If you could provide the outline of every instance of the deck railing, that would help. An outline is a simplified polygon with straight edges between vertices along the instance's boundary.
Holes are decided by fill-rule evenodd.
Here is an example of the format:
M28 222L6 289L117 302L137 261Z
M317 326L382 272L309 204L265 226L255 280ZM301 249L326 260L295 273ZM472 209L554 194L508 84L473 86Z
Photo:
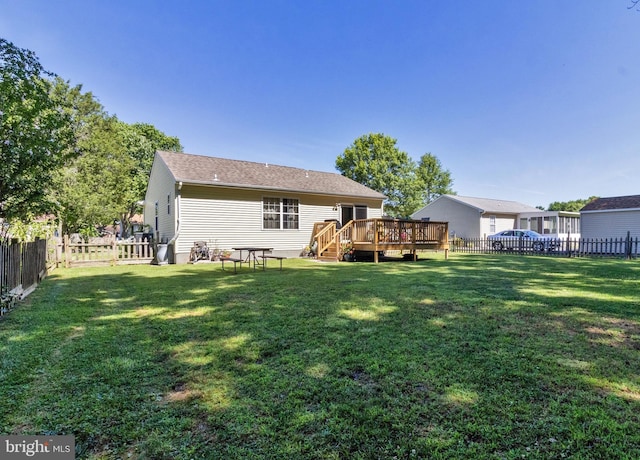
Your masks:
M317 253L321 254L328 249L334 244L336 235L336 222L325 222L323 223L316 223L314 226L314 232L312 238L317 241Z
M428 249L432 248L448 250L448 223L442 222L388 219L390 218L375 218L354 220L347 223L338 230L334 222L315 223L312 243L317 242L317 254L321 255L325 253L340 260L344 252L349 249L378 252L385 250L407 250Z
M436 243L446 245L448 241L448 224L445 222L439 222L408 220L384 219L366 219L353 221L353 225L351 241L374 244L431 244Z

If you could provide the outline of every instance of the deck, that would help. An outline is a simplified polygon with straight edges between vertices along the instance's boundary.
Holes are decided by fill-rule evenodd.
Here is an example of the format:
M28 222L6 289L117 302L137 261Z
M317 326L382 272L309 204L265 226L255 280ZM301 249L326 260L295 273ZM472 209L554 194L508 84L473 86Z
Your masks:
M338 230L335 222L315 223L312 240L312 244L317 244L317 253L319 258L327 260L341 260L345 251L352 249L356 251L368 251L373 252L374 262L378 263L378 256L380 252L389 250L400 251L410 251L414 260L417 258L416 251L428 249L435 250L444 250L447 258L449 249L448 236L448 222L441 222L378 218L370 219L352 220Z

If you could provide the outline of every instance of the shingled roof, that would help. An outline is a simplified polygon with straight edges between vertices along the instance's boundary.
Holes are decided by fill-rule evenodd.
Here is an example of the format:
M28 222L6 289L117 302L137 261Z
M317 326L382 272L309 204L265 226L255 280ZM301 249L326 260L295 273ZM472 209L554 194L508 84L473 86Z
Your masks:
M442 195L448 198L476 208L480 211L487 213L494 213L517 214L527 212L539 212L539 209L528 205L513 201L471 197L455 195Z
M640 195L630 195L632 196L609 197L596 199L584 206L580 212L587 211L622 210L623 209L640 209Z
M384 195L337 173L322 172L269 164L163 151L158 151L157 155L166 165L177 182L205 185L257 189L344 196L379 199L386 199Z

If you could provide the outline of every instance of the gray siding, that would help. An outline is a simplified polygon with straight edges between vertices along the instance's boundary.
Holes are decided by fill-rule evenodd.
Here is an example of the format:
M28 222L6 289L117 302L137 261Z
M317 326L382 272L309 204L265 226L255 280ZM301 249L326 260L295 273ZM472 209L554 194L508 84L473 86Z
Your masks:
M629 231L632 237L640 237L640 210L619 210L615 211L607 211L581 212L581 236L584 238L624 238Z
M327 197L315 195L299 195L282 192L268 192L257 190L244 190L231 188L184 185L181 192L180 202L180 229L175 248L177 262L185 262L195 241L206 241L210 247L222 250L230 250L234 247L250 246L271 247L276 253L292 257L299 255L304 247L309 244L314 223L330 219L340 219L339 210L333 210L336 202L353 201L353 198ZM299 230L262 229L262 200L266 197L299 199ZM355 200L355 204L368 206L368 217L381 217L382 211L378 200Z
M419 220L424 218L428 218L432 221L437 221L448 222L450 235L465 238L472 238L481 236L480 219L480 213L477 209L451 199L445 196L442 196L417 212L412 215L412 218Z

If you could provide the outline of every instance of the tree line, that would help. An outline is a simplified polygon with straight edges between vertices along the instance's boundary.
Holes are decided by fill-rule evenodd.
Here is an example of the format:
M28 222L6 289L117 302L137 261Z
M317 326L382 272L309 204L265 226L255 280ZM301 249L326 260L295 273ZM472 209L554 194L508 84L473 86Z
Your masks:
M179 139L165 134L148 123L129 124L108 113L92 92L83 92L82 85L72 85L57 75L43 68L35 54L0 37L0 177L0 238L8 236L11 228L19 229L38 217L51 216L57 221L62 232L92 234L99 228L120 222L125 232L129 230L132 218L140 209L138 203L144 196L155 150L183 151Z

